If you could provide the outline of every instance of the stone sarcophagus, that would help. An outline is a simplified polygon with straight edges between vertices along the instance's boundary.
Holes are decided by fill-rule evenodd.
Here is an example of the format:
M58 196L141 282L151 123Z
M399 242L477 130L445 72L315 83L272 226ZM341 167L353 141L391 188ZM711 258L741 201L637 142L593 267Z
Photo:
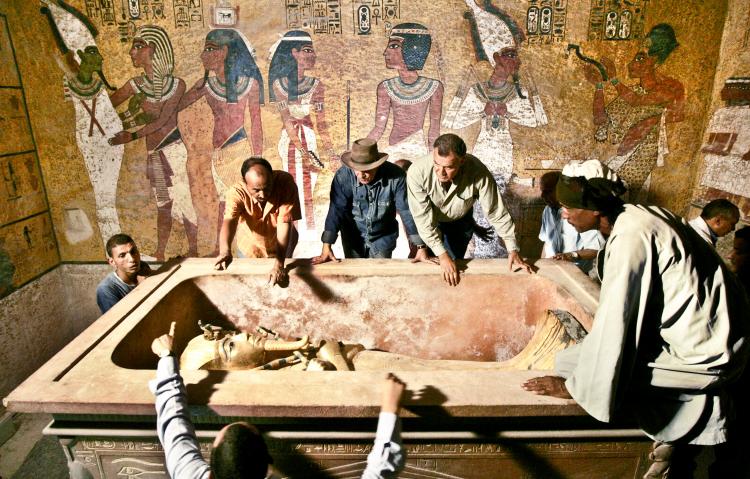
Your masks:
M597 286L570 264L539 260L537 274L511 273L505 260L473 260L466 263L461 283L455 288L443 283L437 266L394 260L350 260L313 267L305 260L293 260L288 285L271 287L266 284L269 260L237 260L228 271L214 272L211 259L189 259L142 284L15 390L5 401L11 411L52 413L54 420L45 432L58 436L70 459L82 464L96 478L166 477L162 451L155 434L153 397L146 384L154 378L157 359L150 350L151 339L167 332L172 321L176 321L176 353L189 352L196 337L212 338L211 326L276 341L273 331L297 345L289 349L270 348L252 364L277 369L188 366L182 370L198 435L207 458L213 438L223 425L243 417L257 425L265 434L277 473L283 477L360 477L372 442L379 409L381 380L389 370L406 382L409 391L402 410L404 439L409 459L402 477L467 478L547 478L634 477L644 472L650 443L633 425L604 425L593 420L571 401L533 395L520 388L523 380L548 373L556 351L577 340L590 328L598 294ZM353 371L310 369L311 359L326 342L339 343ZM289 358L295 366L279 368L279 358Z

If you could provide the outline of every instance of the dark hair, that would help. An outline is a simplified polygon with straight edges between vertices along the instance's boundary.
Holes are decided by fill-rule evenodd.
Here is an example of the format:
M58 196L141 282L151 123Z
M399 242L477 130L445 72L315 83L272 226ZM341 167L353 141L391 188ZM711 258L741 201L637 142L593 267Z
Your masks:
M216 479L262 479L266 477L269 464L273 462L270 456L266 445L259 431L252 425L242 422L238 422L229 425L224 429L223 438L217 446L211 449L211 469Z
M743 226L745 227L738 229L734 234L734 239L750 240L750 226Z
M237 83L241 77L246 77L253 78L257 81L259 90L259 100L260 104L264 104L264 88L262 75L256 63L252 53L249 49L243 38L236 30L230 29L214 29L209 32L206 37L206 41L211 41L221 46L227 46L227 54L224 61L227 103L237 103ZM204 75L204 84L208 77L208 70Z
M273 172L273 169L271 165L268 161L261 157L253 156L243 161L241 168L241 175L243 179L249 170L254 166L259 165L266 169L270 176Z
M288 82L288 86L287 97L288 101L293 102L297 100L298 92L298 65L296 60L292 54L292 50L300 50L305 45L312 45L312 39L307 32L300 30L291 30L284 35L285 38L290 37L307 37L293 40L283 40L279 42L273 54L269 70L269 76L268 81L270 98L272 102L276 100L273 84L277 79L287 78Z
M561 176L561 171L550 171L543 174L540 179L540 185L546 185L553 189L555 188Z
M457 135L450 133L443 134L436 138L433 144L433 148L437 148L439 156L445 157L452 153L459 158L465 157L467 149L464 141Z
M120 233L114 235L107 240L105 248L108 257L112 258L112 249L117 246L124 245L130 243L135 244L132 238L126 234Z
M402 49L402 55L407 69L411 71L421 70L423 68L431 48L431 36L426 26L416 23L401 23L393 27L393 30L401 29L408 30L419 30L425 33L401 33L391 34L392 37L403 38Z
M662 64L670 54L679 44L676 39L675 33L673 27L666 23L662 23L654 26L650 31L647 36L651 43L648 49L648 56L657 56L657 63Z
M708 220L718 216L722 217L728 220L735 218L739 218L739 211L738 207L728 200L723 198L714 200L708 203L703 209L700 216L705 220Z

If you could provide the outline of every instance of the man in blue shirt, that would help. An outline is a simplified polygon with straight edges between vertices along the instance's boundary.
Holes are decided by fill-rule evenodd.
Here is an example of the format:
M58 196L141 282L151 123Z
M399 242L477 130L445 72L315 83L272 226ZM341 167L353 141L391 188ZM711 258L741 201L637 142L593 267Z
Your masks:
M105 277L97 286L96 295L97 303L102 313L105 313L136 287L143 278L151 273L151 268L145 263L141 263L139 250L131 237L121 233L112 236L106 243L107 261L115 270Z
M406 195L406 175L402 169L386 161L389 155L378 152L377 143L370 139L355 140L351 151L344 153L341 159L345 166L338 170L332 182L329 209L322 238L323 245L321 254L312 260L315 265L336 259L330 247L336 240L340 231L344 253L347 258L390 258L395 247L399 231L396 214L400 214L410 241L418 248L415 260L428 260L424 242L420 238L412 216L409 210Z

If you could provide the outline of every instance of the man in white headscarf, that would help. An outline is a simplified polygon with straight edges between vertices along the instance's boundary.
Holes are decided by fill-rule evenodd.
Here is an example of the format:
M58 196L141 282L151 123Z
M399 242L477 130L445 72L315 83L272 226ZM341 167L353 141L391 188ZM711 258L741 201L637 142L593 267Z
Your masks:
M698 446L723 444L735 440L732 385L741 373L747 360L750 325L746 318L747 301L739 285L714 250L681 218L663 208L623 203L618 196L625 192L621 181L597 160L567 165L557 186L557 196L564 209L563 215L580 232L597 229L608 239L598 261L602 283L599 305L591 331L581 343L557 354L556 375L527 380L523 388L535 393L573 399L597 420L609 422L627 413L634 414L646 434L655 440L652 466L646 478L662 477L669 471L669 477L692 478L693 458ZM726 467L719 477L736 477L721 452L729 448L717 448L717 467Z

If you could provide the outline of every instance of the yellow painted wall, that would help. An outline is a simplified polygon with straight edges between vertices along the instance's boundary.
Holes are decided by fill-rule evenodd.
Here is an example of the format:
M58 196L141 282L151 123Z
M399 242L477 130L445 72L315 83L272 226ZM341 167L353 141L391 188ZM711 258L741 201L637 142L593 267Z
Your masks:
M52 31L37 2L4 0L1 11L7 14L23 81L61 259L65 261L95 261L104 259L102 240L97 223L93 190L75 138L75 116L71 104L63 98L61 59ZM565 12L564 39L550 43L525 41L519 45L522 84L529 89L533 78L549 122L535 129L511 124L514 170L521 179L537 176L547 169L559 169L567 160L594 157L608 160L617 146L595 141L591 106L594 88L584 77L582 63L566 51L567 43L578 43L586 55L598 59L605 55L615 61L620 81L630 86L638 82L627 75L627 65L641 47L641 40L615 41L589 40L589 24L592 8L600 0L570 0L562 3ZM696 155L711 108L716 106L716 69L722 47L731 58L732 39L721 39L728 5L725 1L665 0L644 2L643 33L658 23L668 23L674 28L679 46L656 71L680 81L686 96L684 120L666 125L669 150L664 166L654 171L649 201L682 212L688 205L699 167ZM318 63L308 74L325 83L325 110L335 151L342 152L346 147L346 84L351 83L351 139L366 136L374 124L377 84L397 74L384 66L383 54L387 41L384 22L374 25L371 35L354 34L353 0L341 0L341 34L312 33ZM462 17L468 6L461 0L400 0L400 18L390 22L419 22L431 30L433 46L421 75L444 81L443 114L472 66L479 80L485 80L492 70L488 62L476 62L467 21ZM103 25L101 17L90 18L99 31L96 41L104 59L104 71L110 83L119 86L142 72L129 60L130 41L122 42L119 33L150 22L167 29L174 47L175 76L183 79L189 88L204 75L199 56L209 29L211 1L202 0L203 24L175 27L175 6L181 0L141 1L141 6L164 5L163 18L136 20L120 29L117 25ZM198 253L205 256L214 250L217 201L210 173L212 118L209 106L202 100L179 113L178 122L188 153L188 165L192 178L191 191L198 214ZM126 144L117 189L117 209L122 229L135 237L143 253L150 254L156 249L156 204L146 174L146 151L143 139ZM283 0L248 0L233 2L240 7L239 28L254 46L268 97L269 48L288 28ZM276 147L282 127L276 107L268 101L262 108L264 155L277 168L282 164ZM493 0L525 30L527 8L541 2ZM332 172L322 171L315 191L317 219L321 227L327 207L327 194ZM165 255L185 254L188 246L182 225L175 221ZM477 124L455 132L466 139L470 151L480 130ZM92 229L89 235L80 223L77 208L84 213ZM730 3L735 16L748 3L735 0ZM87 15L86 1L76 0L69 3ZM380 141L381 150L387 146L388 128ZM121 2L115 2L117 19L122 19ZM614 97L614 87L606 86L608 101ZM439 67L438 49L444 59Z

